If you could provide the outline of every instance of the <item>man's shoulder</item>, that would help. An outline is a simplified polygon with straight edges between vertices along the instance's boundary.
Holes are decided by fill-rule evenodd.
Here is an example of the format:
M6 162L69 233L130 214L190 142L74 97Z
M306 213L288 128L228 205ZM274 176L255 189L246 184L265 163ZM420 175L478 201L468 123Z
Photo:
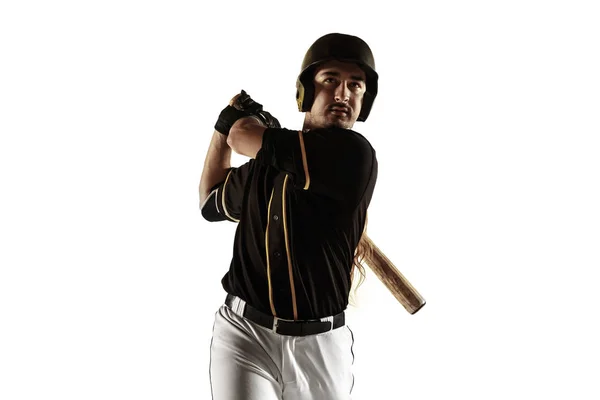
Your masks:
M269 139L267 140L275 140L277 136L281 138L285 137L296 136L306 138L312 136L324 140L330 139L334 141L329 143L335 146L339 145L344 146L349 146L354 148L358 147L370 151L374 153L375 151L370 141L362 134L355 130L341 127L323 127L321 128L316 128L300 130L297 130L285 128L267 128L265 133ZM302 135L298 134L302 131Z
M332 128L340 137L345 139L353 144L357 147L359 147L365 151L370 151L374 153L375 151L371 143L367 137L357 131L352 129L342 128Z
M316 128L306 131L306 133L311 133L327 135L327 134L337 136L350 138L370 144L369 140L363 135L355 130L347 128L337 127L328 127L326 128Z

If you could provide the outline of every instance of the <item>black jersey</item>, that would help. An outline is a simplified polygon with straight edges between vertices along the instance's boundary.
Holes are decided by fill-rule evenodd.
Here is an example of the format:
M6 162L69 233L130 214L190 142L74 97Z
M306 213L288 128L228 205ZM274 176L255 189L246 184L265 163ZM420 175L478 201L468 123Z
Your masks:
M351 285L350 275L355 251L361 237L377 177L378 166L375 151L365 137L352 130L340 128L315 129L306 131L266 128L261 148L254 159L229 171L225 180L214 187L202 210L203 216L210 221L230 220L238 223L229 270L222 279L223 288L229 293L239 297L257 309L280 318L304 320L334 315L346 309Z

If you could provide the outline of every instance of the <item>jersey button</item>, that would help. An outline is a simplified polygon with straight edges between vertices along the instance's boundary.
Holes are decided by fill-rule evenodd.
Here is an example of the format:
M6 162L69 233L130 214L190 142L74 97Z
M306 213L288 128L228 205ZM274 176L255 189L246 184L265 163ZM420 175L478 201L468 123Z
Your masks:
M281 255L281 253L277 251L275 251L274 254L275 257L279 258Z
M277 221L279 220L279 216L278 215L274 215L273 218L276 222Z

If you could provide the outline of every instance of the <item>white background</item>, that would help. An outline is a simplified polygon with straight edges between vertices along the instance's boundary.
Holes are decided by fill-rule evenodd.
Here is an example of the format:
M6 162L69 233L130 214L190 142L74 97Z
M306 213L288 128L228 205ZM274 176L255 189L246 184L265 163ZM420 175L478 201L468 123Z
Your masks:
M331 32L355 33L373 48L380 77L380 92L368 121L354 125L376 148L381 170L370 210L369 235L428 300L425 308L410 316L370 273L348 317L355 334L355 399L599 399L600 363L597 271L600 266L599 114L600 106L599 14L588 1L431 1L387 3L372 1L274 3L229 1L207 6L195 1L5 1L0 8L0 399L210 399L208 363L214 313L225 297L219 281L228 268L235 224L204 222L199 211L197 185L216 116L242 87L289 128L301 127L302 115L295 107L295 82L305 50L321 35Z

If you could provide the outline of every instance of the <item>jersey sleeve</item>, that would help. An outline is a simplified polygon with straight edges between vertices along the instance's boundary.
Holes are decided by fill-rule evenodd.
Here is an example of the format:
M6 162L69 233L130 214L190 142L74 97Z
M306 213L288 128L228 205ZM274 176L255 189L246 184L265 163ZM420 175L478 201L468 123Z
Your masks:
M230 168L224 180L213 187L208 197L201 206L201 211L202 215L207 221L211 222L226 221L239 222L246 183L250 173L251 161L239 167L234 168Z
M290 174L294 187L328 197L341 203L356 205L373 188L377 173L377 161L375 151L366 138L352 130L339 128L317 129L305 132L282 129L269 128L264 131L262 146L256 158L257 162L275 167Z

